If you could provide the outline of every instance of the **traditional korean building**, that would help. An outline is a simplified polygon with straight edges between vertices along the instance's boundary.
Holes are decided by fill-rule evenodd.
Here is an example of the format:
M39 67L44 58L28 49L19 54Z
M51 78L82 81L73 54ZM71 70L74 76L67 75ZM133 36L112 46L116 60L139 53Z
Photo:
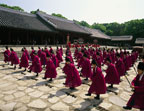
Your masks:
M110 44L116 46L130 46L134 43L132 43L133 36L131 35L128 35L124 36L111 36L111 40Z
M2 7L0 7L0 40L1 44L14 44L12 45L21 44L45 44L45 40L49 40L51 44L55 42L54 41L53 38L54 38L57 32L52 28L47 26L44 22L39 19L36 15L24 12L22 12L6 8Z
M38 18L39 17L50 25L56 30L60 33L56 34L57 43L61 43L60 44L68 42L66 41L67 39L65 38L69 37L69 41L72 43L73 43L75 39L83 38L86 43L88 39L88 37L92 34L82 28L81 27L81 26L77 24L73 21L61 18L54 16L49 15L44 13L42 13L38 11L37 14Z
M36 14L32 14L15 10L7 8L1 7L0 5L0 44L3 45L47 45L62 44L66 44L68 40L72 43L74 43L75 40L82 41L84 42L82 43L92 43L105 44L109 43L110 37L106 35L99 30L94 29L86 28L81 27L80 25L75 23L74 21L61 18L43 13L39 11L38 10Z

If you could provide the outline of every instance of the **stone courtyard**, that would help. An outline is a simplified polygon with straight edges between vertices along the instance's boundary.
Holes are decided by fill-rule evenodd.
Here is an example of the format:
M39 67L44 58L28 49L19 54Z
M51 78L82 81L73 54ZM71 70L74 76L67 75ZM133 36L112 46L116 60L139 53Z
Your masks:
M101 95L101 99L99 100L94 99L95 95L93 95L90 97L85 95L88 91L91 81L84 81L84 78L81 77L83 84L79 87L76 88L76 90L70 90L69 88L65 87L63 83L65 82L65 75L62 70L65 64L64 62L61 63L59 68L57 68L57 74L58 72L57 78L52 82L47 81L49 80L43 80L42 77L44 77L45 70L44 70L38 75L40 76L36 78L34 73L24 72L22 71L25 69L19 69L13 70L13 66L7 65L2 61L0 61L0 111L126 111L121 107L125 105L127 105L126 104L130 97L132 93L131 89L125 77L122 77L121 80L122 82L118 85L114 85L113 89L108 88L108 90L106 94ZM134 80L132 79L136 76L136 72L132 66L131 68L128 72L128 76L127 76L130 81ZM104 76L105 74L106 65L102 66L103 72ZM132 111L138 111L137 109L133 109ZM134 65L137 66L138 62ZM75 65L77 64L75 61ZM79 71L82 69L78 69Z

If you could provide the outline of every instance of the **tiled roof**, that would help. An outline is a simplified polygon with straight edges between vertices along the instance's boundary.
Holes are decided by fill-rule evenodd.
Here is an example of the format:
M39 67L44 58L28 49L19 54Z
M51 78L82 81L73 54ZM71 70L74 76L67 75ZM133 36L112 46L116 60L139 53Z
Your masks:
M18 11L15 10L2 7L0 7L0 27L8 27L17 28L31 30L45 31L54 32L53 30L48 27L39 20L36 15L24 12Z
M137 38L135 42L137 44L144 44L144 38Z
M111 36L111 41L130 41L134 38L133 37L132 35L126 35L124 36Z
M110 36L109 36L105 34L101 31L97 29L88 28L86 27L82 27L93 35L90 36L93 37L101 39L111 39Z
M39 12L37 12L38 15L42 17L44 18L42 19L44 19L55 28L58 30L66 31L69 32L73 32L86 34L90 35L90 33L82 28L81 29L80 25L77 24L73 21L69 20L54 16L46 14Z

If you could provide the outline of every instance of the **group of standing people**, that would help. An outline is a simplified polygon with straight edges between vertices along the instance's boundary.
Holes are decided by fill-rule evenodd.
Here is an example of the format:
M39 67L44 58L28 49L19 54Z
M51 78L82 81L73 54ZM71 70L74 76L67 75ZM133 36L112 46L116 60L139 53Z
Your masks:
M119 84L121 82L120 78L126 75L128 70L132 67L133 67L138 57L138 52L132 51L130 54L125 48L124 50L120 49L121 50L115 49L108 49L102 48L104 49L89 47L87 49L83 46L79 48L77 46L75 49L74 54L73 56L70 49L68 46L65 52L65 65L62 69L66 76L66 80L64 84L72 90L81 85L82 83L80 76L84 77L86 82L89 78L92 82L88 91L87 96L91 96L91 94L96 94L95 100L96 99L100 99L100 94L105 94L107 90L106 85L106 83L111 85L108 87L113 88L114 83L115 84ZM57 47L56 54L55 54L53 50L50 46L48 51L48 47L42 48L38 47L38 51L36 52L33 47L30 54L29 53L25 47L22 50L22 56L20 60L19 59L15 51L11 48L9 52L8 46L7 48L6 46L6 50L4 53L4 61L15 65L13 69L16 69L16 65L19 64L19 68L25 67L25 72L28 67L29 71L28 72L32 71L36 73L36 77L41 72L43 68L46 68L45 74L43 78L43 79L50 78L49 82L50 81L57 77L57 73L56 68L60 66L59 64L63 61L63 48L61 47ZM141 75L139 74L144 75L144 62L140 62L138 66L138 75L132 83L131 88L132 86L135 90L135 91L131 99L128 103L126 107L123 108L127 109L131 109L132 107L142 109L144 109L144 101L142 101L142 97L144 100L144 94L141 94L141 102L136 102L135 98L140 95L134 94L137 93L144 93L144 76L139 76ZM102 71L102 67L103 65L107 65L108 66L105 72L106 72L106 76L104 78L104 75ZM82 69L81 70L80 75L75 65L75 60L77 63L77 67ZM33 64L29 65L29 61L33 62L31 63Z

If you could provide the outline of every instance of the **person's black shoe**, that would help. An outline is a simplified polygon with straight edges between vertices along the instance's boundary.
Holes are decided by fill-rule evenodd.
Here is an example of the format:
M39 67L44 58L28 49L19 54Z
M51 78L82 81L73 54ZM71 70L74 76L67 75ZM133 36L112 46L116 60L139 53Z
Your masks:
M16 66L14 66L14 70L16 70Z
M18 68L21 69L21 67Z
M31 73L31 70L27 71Z
M25 68L24 73L26 70Z
M49 81L54 81L51 79L53 78L49 79Z
M38 73L37 72L36 77L38 77Z
M87 81L89 79L87 78L85 79L83 79Z
M46 79L46 77L41 78L44 79Z
M66 83L62 83L65 85L66 85Z
M95 98L95 99L100 100L100 96L98 94Z
M108 86L109 88L113 88L113 84L109 85L111 86Z
M91 95L90 93L88 93L84 95L88 96L92 96Z
M70 87L71 91L72 90L76 89L74 87Z
M129 110L133 109L132 108L128 106L124 106L123 109Z

